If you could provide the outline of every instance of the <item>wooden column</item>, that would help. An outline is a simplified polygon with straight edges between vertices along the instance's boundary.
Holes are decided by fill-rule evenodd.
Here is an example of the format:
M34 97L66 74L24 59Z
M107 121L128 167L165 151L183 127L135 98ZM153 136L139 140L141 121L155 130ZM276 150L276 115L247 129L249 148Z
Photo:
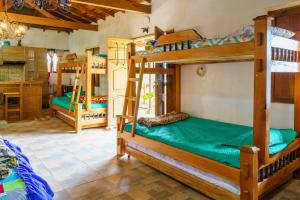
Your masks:
M296 73L295 76L294 94L294 128L298 133L298 137L300 137L300 73ZM300 169L298 169L295 173L295 178L296 178L300 179ZM298 153L298 157L300 157L300 153Z
M255 147L245 146L243 146L240 150L241 154L240 155L240 178L241 200L257 200L258 198L258 155L259 149Z
M260 149L259 154L259 161L263 163L267 162L269 158L270 127L271 87L271 43L271 23L272 19L267 16L262 16L255 19L255 47L254 70L254 117L253 121L254 131L253 142L254 140L254 145Z
M78 103L75 108L75 127L76 133L80 134L79 133L81 132L82 128L81 122L82 112L82 104L80 103Z
M89 110L91 109L91 100L92 96L91 98L92 88L92 76L91 72L92 64L92 51L87 51L87 62L85 74L86 74L86 89L85 93L86 99L86 109Z
M62 96L62 73L61 68L62 67L58 66L57 73L57 96Z
M131 67L135 67L136 64L134 60L130 59L131 57L135 55L135 45L134 43L130 43L127 48L128 50L128 58L127 56L128 62L128 73L130 72L133 74L128 74L128 77L136 77L135 70L130 70ZM130 85L129 92L129 96L136 96L136 82L131 82ZM133 116L134 112L135 104L135 102L131 101L128 104L128 114L129 116Z
M175 68L175 76L174 74L175 82L175 89L174 93L175 95L174 105L174 109L176 112L180 112L181 110L181 67L180 65L176 65Z

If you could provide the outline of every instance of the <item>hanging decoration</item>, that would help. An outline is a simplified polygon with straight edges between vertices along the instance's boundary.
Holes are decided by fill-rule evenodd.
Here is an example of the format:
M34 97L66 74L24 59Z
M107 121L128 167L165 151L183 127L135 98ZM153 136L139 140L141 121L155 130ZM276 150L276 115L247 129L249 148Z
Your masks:
M67 12L70 10L70 6L71 6L70 0L31 0L35 5L41 9L46 9L55 10L59 8L60 9ZM13 3L14 7L16 10L20 10L24 7L25 3L26 0L11 0Z
M19 23L11 22L9 19L6 12L5 12L0 23L0 39L5 40L10 39L14 39L19 41L23 39L26 31L26 27L23 25L17 24Z

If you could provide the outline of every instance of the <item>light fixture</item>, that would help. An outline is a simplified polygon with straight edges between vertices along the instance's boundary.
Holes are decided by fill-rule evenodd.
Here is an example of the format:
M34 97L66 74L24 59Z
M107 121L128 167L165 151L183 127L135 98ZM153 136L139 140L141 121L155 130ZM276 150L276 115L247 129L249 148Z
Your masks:
M23 39L26 31L26 27L15 22L10 22L10 21L8 17L6 12L5 12L0 23L0 39L4 40L9 39L14 39L18 40L18 41Z
M41 9L46 9L55 10L58 8L59 8L64 11L68 12L70 10L70 6L71 6L70 0L31 0L35 5ZM14 7L16 10L20 10L24 7L25 3L26 0L11 0L13 3Z

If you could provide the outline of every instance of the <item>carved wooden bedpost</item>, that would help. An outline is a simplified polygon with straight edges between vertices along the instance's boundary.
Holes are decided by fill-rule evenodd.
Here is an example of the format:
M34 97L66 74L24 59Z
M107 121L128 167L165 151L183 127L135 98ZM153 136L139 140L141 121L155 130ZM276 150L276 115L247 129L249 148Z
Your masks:
M82 128L81 124L82 116L82 104L80 103L76 105L75 110L75 129L77 134L79 134L81 132Z
M298 133L298 137L300 137L300 73L296 73L295 75L295 79L294 96L294 128ZM300 169L298 169L295 174L295 177L299 179L300 179ZM298 153L298 157L300 157L300 153Z
M253 119L254 133L253 138L254 146L258 147L260 150L258 154L259 160L260 162L265 163L268 161L269 157L270 128L271 87L271 56L272 52L271 45L271 24L272 18L266 16L262 16L254 19L255 23L255 47L254 70L254 121Z
M258 155L259 149L255 147L245 146L243 146L240 150L240 173L241 171L240 178L241 200L258 200Z
M174 73L175 81L175 89L174 93L175 95L174 104L174 108L176 112L180 112L181 110L181 67L180 65L176 65L175 68L175 75Z

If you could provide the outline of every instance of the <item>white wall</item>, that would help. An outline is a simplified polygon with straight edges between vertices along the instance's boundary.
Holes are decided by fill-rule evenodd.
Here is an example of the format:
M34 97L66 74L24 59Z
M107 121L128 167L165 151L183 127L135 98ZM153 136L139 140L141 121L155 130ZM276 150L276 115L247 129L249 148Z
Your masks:
M253 95L253 63L234 63L207 65L208 72L206 76L202 78L196 76L196 70L197 66L184 66L182 69L182 110L197 116L249 125L252 125ZM253 23L252 19L256 16L266 14L268 8L286 3L293 2L293 0L185 0L152 0L151 29L156 25L165 30L173 28L180 30L191 28L195 29L205 37L209 38L223 36L236 30L242 27ZM147 26L147 21L145 15L128 13L118 13L114 18L110 17L105 21L99 21L99 32L95 33L79 31L69 36L70 49L81 54L86 47L99 45L104 52L107 46L106 42L108 37L131 38L142 34L140 27ZM293 105L273 104L272 126L284 128L293 126Z
M36 47L45 48L49 48L67 50L69 47L69 34L65 32L62 32L58 33L58 31L51 30L47 30L43 31L42 29L32 28L30 28L30 29L26 31L24 38L22 40L22 45L25 46ZM17 41L15 40L11 40L12 45L17 45Z

